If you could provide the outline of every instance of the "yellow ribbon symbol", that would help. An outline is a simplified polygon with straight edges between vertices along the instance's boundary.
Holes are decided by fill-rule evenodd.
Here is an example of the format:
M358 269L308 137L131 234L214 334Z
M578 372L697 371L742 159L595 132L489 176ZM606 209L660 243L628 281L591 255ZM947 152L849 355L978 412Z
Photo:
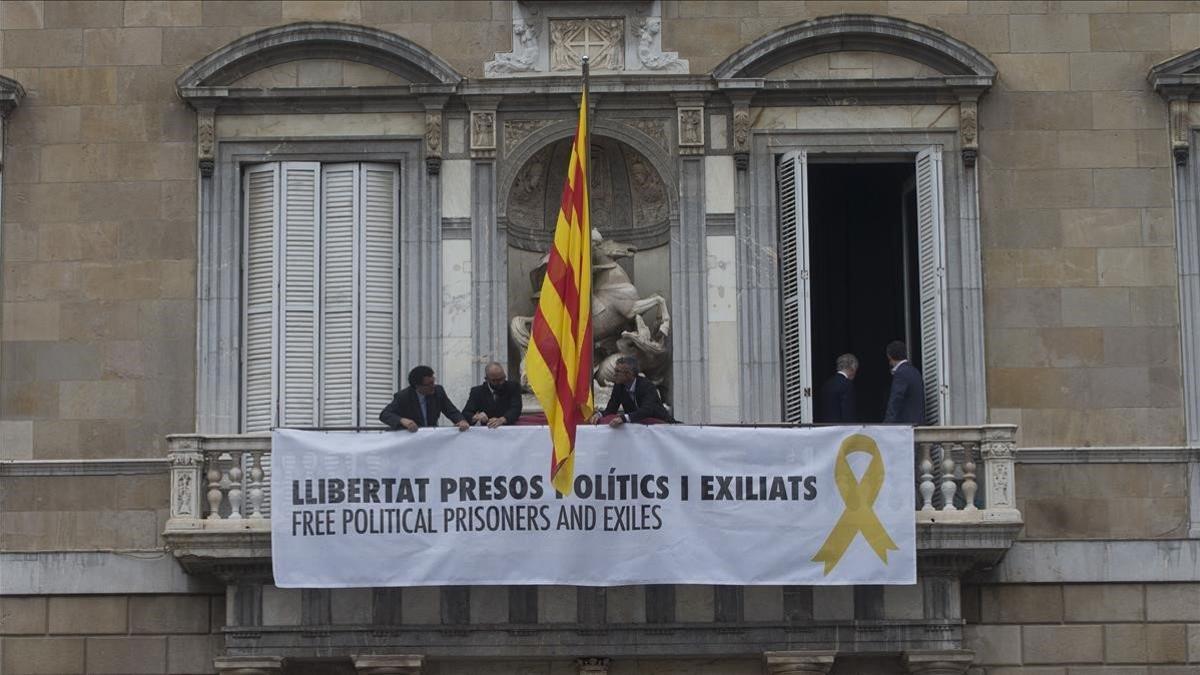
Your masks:
M879 558L886 564L888 550L898 550L898 547L888 534L872 508L882 488L885 474L883 459L875 441L867 435L855 434L846 438L841 444L835 464L834 475L835 481L846 508L822 546L813 558L812 562L823 562L825 576L836 566L856 535L860 532ZM871 455L870 462L860 482L855 478L853 470L848 461L848 456L856 451Z

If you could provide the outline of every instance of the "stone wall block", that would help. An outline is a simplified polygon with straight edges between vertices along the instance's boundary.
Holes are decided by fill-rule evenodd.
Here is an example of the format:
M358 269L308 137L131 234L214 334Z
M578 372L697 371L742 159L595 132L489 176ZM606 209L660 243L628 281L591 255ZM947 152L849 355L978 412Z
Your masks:
M206 26L260 26L277 24L282 21L282 6L279 0L211 0L202 4L202 23Z
M1162 58L1155 52L1130 52L1106 52L1074 53L1070 54L1070 80L1068 88L1077 91L1144 91L1146 74L1149 68Z
M13 0L6 2L0 3L0 25L7 29L39 29L44 27L44 4L42 0Z
M47 630L47 601L46 597L31 596L27 597L9 596L0 596L0 635L7 635L44 634Z
M987 625L967 625L964 629L963 647L974 651L976 656L975 663L988 666L996 665L1021 664L1021 627L1016 625L1009 626Z
M1138 139L1136 134L1130 131L1060 131L1058 135L1058 166L1065 168L1118 168L1139 167Z
M1098 277L1100 286L1165 286L1172 282L1176 277L1175 253L1172 249L1160 247L1123 248L1101 249L1097 250Z
M405 624L439 624L441 620L440 603L440 587L412 587L403 589L401 600L402 604L401 615Z
M1145 619L1145 609L1143 601L1143 586L1135 584L1068 584L1063 587L1064 601L1064 617L1067 622L1110 621L1140 621Z
M1093 51L1160 51L1170 42L1171 30L1171 19L1168 14L1095 14L1090 16Z
M1148 584L1146 588L1147 621L1200 621L1200 583L1170 583L1168 584Z
M157 27L84 29L84 63L92 65L135 66L158 65L162 64L162 30Z
M3 46L3 64L7 67L34 67L73 66L81 63L83 54L83 36L79 29L6 31Z
M609 588L607 594L607 620L611 623L646 623L645 586L619 586Z
M167 637L120 637L118 638L88 638L86 643L87 655L87 673L99 675L157 675L165 671L167 659Z
M980 127L992 131L1000 129L1032 130L1077 129L1091 129L1093 122L1092 96L1085 92L1027 92L993 91L979 105ZM981 143L986 141L988 134L984 134Z
M46 0L44 7L44 24L46 28L73 28L116 27L122 25L124 16L121 0L90 0L86 2L77 2L73 0Z
M690 584L684 585L676 585L676 619L681 622L695 622L708 623L714 621L714 598L713 587L709 585Z
M329 21L355 23L362 23L362 14L359 2L352 0L283 0L282 13L283 22L310 21Z
M83 638L4 638L0 664L5 673L20 673L24 675L60 675L64 673L82 673L85 667L84 658L85 642Z
M1069 55L1065 54L1035 53L1012 53L1008 54L995 54L991 56L999 71L998 84L1002 90L1016 92L1045 91L1063 91L1071 89L1071 73Z
M1055 585L1023 584L987 586L981 588L981 618L984 623L1026 623L1061 622L1063 615L1063 600L1061 586Z
M213 659L223 652L223 638L219 635L174 635L167 638L167 673L171 675L190 675L215 673L213 666Z
M201 0L128 0L124 3L123 20L125 26L135 27L144 26L195 26L201 23Z
M1060 210L1063 245L1073 247L1109 247L1136 246L1141 243L1142 224L1141 210L1136 208L1082 208Z
M1042 327L1063 325L1062 290L1052 288L999 289L987 288L984 295L985 325L989 327ZM1126 297L1126 313L1128 313L1128 298Z
M1062 324L1066 326L1085 327L1128 326L1132 324L1132 319L1129 288L1080 288L1062 289Z
M52 341L60 339L59 324L59 302L6 302L2 309L4 320L0 327L0 339L7 341Z
M1100 625L1047 626L1022 626L1022 634L1023 656L1026 664L1099 663L1103 662L1103 632Z
M566 623L575 622L578 617L577 587L557 585L552 586L544 585L538 587L538 621L546 623Z
M134 633L156 634L167 633L207 633L209 624L209 596L159 595L157 596L134 596L130 598L130 631Z
M58 596L49 598L49 633L54 634L97 634L126 633L128 602L125 596Z
M1091 33L1087 14L1018 14L1010 17L1009 30L1009 39L1012 52L1031 52L1035 53L1058 52L1074 52L1087 51L1091 48L1090 39Z

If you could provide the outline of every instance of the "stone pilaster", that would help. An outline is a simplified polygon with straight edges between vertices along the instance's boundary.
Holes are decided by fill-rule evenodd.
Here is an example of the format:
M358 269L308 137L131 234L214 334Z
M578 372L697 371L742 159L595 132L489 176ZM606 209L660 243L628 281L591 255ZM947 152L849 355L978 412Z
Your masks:
M677 236L672 236L672 258L680 260L678 265L673 265L671 295L674 318L672 329L673 380L672 404L675 417L689 423L702 423L708 420L707 369L707 331L706 224L704 107L702 98L680 96L677 100L680 210Z
M214 667L219 675L276 675L282 673L283 657L275 656L227 656L214 658Z
M969 667L974 661L974 652L969 650L930 650L906 652L903 659L908 672L914 675L959 675L966 672Z
M611 660L607 658L593 657L576 659L575 663L578 675L607 675Z
M785 652L768 652L764 653L765 672L769 675L823 675L830 672L836 656L836 651L787 651Z
M354 658L354 665L358 673L366 675L421 675L425 657L421 655L361 655Z

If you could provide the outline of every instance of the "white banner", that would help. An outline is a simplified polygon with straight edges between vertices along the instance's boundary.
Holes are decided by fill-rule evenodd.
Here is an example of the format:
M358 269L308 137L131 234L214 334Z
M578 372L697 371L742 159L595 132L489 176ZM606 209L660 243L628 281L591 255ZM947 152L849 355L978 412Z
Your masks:
M579 427L573 496L559 497L549 483L550 444L545 427L421 429L417 432L324 432L277 430L273 435L271 492L273 576L280 587L347 587L504 584L628 585L633 584L915 584L916 576L913 435L911 427L742 428L628 424L621 428Z

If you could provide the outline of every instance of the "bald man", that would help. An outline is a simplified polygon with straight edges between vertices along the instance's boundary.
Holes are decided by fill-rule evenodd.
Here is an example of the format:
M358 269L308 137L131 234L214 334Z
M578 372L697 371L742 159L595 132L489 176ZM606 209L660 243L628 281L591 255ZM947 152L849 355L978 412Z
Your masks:
M518 384L507 379L503 366L497 362L491 362L485 369L485 382L472 388L467 402L463 409L464 416L472 425L485 425L491 428L515 423L521 414L522 406L521 390Z

